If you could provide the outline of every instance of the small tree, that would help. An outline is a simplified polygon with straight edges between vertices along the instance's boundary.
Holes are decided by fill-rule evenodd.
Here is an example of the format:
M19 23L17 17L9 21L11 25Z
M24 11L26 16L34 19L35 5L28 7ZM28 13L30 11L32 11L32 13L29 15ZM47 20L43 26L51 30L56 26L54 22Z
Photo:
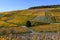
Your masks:
M27 21L26 24L27 27L30 27L31 26L31 22L29 21Z

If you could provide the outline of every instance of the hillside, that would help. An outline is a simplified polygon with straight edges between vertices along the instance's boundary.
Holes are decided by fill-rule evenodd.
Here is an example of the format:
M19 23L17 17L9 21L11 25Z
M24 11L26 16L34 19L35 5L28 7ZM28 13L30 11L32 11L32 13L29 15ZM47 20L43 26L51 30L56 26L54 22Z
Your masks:
M20 29L18 30L18 27L20 27L20 26L25 26L26 25L26 21L30 20L32 24L32 25L35 25L35 26L31 27L32 30L34 30L34 31L41 31L41 30L44 31L44 30L47 31L48 30L48 31L54 31L54 30L60 31L59 29L59 26L60 26L59 22L60 23L60 7L52 7L52 8L39 8L40 9L36 8L36 9L17 10L18 11L0 12L0 27L2 27L0 28L1 29L1 28L4 28L5 31L5 28L9 27L8 28L12 28L13 27L13 30L14 28L17 27L16 30L18 30L19 31ZM43 16L46 17L50 18L48 19L49 22L49 19L53 21L49 23L58 23L58 24L50 24L50 25L40 25L39 23L40 23L40 19L38 19L42 17L43 18ZM39 20L39 21L36 21L36 20ZM38 18L37 16L39 16ZM55 26L55 27L53 27L53 26ZM23 28L21 30L24 29ZM49 28L51 28L50 30ZM54 25L52 26L52 25ZM57 25L59 25L57 26ZM54 28L56 28L54 29ZM36 17L37 17L37 18ZM42 19L43 20L43 19ZM34 20L35 20L35 21ZM45 20L44 20L45 21ZM36 24L36 25L35 25ZM39 25L39 26L38 25ZM56 26L55 25L56 25ZM25 30L24 31L25 31ZM20 31L21 32L21 31ZM22 32L23 32L23 31Z
M44 8L56 8L60 7L60 5L48 5L46 6L38 6L28 8L30 9L38 9L41 8L39 9Z

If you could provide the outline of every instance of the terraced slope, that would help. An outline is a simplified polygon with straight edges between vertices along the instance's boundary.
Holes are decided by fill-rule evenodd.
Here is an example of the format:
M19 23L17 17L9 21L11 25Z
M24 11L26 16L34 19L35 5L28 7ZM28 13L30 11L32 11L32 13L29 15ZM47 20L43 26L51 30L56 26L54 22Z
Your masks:
M0 13L0 27L5 28L6 27L7 28L8 27L12 28L12 27L16 27L17 31L20 26L25 26L26 25L26 22L27 20L30 20L32 24L32 21L31 20L38 16L43 18L42 16L46 16L46 13L51 14L50 16L55 16L55 20L52 21L54 21L57 20L57 22L60 22L60 17L59 16L60 16L60 12L54 10L60 10L60 9L57 9L57 8L50 8L50 9L46 8L45 9L42 8L42 9L26 9L26 10L17 10L18 11L2 12L2 13ZM37 26L31 27L31 29L39 31L41 29L42 31L46 29L43 27L42 26L44 26L44 25L41 25L42 28L44 28L44 29L42 29ZM55 24L47 25L45 26L48 30L55 30L55 29L53 29L53 27L51 25L54 25L55 26ZM48 29L48 26L51 26L52 29ZM57 27L57 29L59 28L60 24L57 24L56 26L59 25L59 26ZM37 18L37 20L40 18ZM35 27L37 27L36 29ZM24 28L21 28L24 29ZM48 17L49 17L49 16ZM36 20L36 19L35 19ZM36 22L36 21L35 21ZM39 22L39 21L38 22ZM25 30L24 30L25 31ZM47 31L47 30L46 31ZM58 31L59 31L59 30Z

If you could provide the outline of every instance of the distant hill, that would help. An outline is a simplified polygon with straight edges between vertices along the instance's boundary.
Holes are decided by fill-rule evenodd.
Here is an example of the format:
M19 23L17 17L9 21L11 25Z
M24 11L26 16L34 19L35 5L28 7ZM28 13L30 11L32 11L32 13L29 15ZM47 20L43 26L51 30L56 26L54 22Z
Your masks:
M55 8L60 7L60 5L48 5L46 6L41 6L31 7L28 9L34 9L45 8Z

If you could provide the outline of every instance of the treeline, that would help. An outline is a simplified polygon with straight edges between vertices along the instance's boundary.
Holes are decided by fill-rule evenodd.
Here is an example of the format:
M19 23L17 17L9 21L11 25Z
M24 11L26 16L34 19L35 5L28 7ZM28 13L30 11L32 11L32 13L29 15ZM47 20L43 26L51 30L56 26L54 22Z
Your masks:
M55 8L60 7L60 5L48 5L46 6L41 6L31 7L28 9L33 9L44 8Z

